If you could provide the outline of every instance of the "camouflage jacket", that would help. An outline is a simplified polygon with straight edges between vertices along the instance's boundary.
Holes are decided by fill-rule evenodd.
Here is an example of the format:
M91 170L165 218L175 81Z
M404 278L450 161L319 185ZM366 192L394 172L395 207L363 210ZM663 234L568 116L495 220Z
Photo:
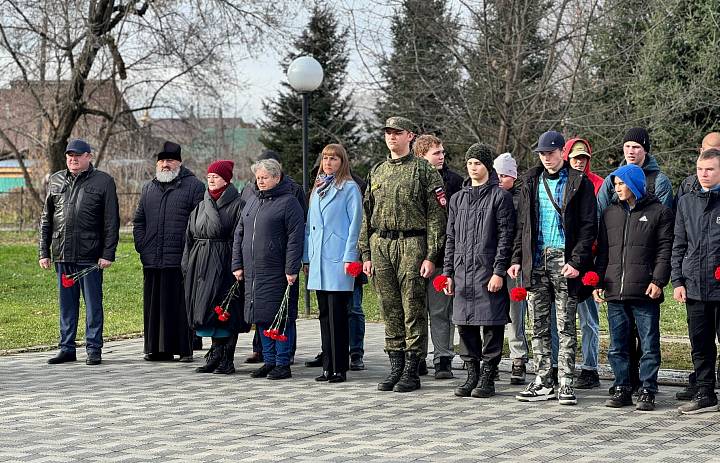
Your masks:
M422 230L427 232L427 249L425 259L435 262L444 244L447 215L447 204L441 176L424 159L409 155L396 159L389 158L373 167L368 175L363 204L364 211L359 245L363 261L371 260L370 245L370 236L376 231L411 231Z

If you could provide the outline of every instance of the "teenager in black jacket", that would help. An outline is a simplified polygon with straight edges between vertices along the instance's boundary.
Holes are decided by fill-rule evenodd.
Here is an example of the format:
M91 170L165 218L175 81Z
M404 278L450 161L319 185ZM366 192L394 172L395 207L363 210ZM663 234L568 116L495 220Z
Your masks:
M715 360L717 353L715 337L720 321L720 225L720 150L710 149L701 154L697 161L697 173L700 189L683 195L677 205L677 217L675 225L675 239L672 252L672 281L675 300L686 304L689 334L694 368L697 379L698 392L691 402L680 407L679 411L687 415L718 410L718 403L715 391Z
M617 197L603 213L598 238L598 254L596 263L601 282L594 293L596 301L608 301L608 317L611 340L608 358L615 375L614 393L605 406L616 408L632 404L632 387L630 383L630 344L633 340L632 325L634 320L640 337L642 352L640 363L640 379L642 386L637 406L638 410L649 411L655 409L655 395L657 391L657 377L660 365L660 337L659 326L660 304L663 300L663 287L669 282L673 231L673 214L669 208L661 204L657 198L645 192L645 175L640 167L630 164L617 169L611 175Z

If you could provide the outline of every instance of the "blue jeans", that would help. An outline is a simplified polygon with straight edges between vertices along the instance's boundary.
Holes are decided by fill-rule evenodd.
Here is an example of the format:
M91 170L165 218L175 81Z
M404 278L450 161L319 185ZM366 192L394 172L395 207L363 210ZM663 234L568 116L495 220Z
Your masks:
M360 279L356 277L353 293L348 305L349 344L351 358L355 354L364 357L365 316L362 307L363 295L363 285Z
M293 321L288 324L285 334L289 340L282 342L274 340L262 334L264 330L269 329L270 324L259 324L256 328L259 333L259 337L262 344L262 350L264 363L270 365L289 366L296 337L296 323Z
M614 386L630 387L630 343L635 341L632 328L633 317L637 327L642 349L642 355L640 359L640 379L642 387L653 393L657 392L657 378L661 360L660 347L659 317L660 313L659 304L653 302L636 301L632 302L608 302L608 318L611 341L608 353L608 359L615 376Z
M57 263L56 267L59 292L59 300L60 350L68 352L76 352L76 340L80 303L80 293L82 293L86 308L86 352L91 353L100 353L103 345L103 325L104 321L102 299L102 287L103 275L102 270L95 270L86 275L69 288L63 287L61 283L61 273L70 274L92 266L92 264Z
M598 308L593 298L591 297L577 304L577 310L582 338L581 346L583 359L583 363L580 369L593 370L597 370L599 354L599 315ZM555 324L555 311L553 307L551 314L552 323L551 328L552 360L553 366L557 366L558 342L557 330Z

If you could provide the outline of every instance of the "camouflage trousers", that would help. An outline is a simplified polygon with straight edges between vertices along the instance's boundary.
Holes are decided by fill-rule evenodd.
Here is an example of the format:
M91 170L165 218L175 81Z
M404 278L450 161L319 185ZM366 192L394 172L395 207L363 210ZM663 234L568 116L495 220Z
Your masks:
M557 249L546 249L541 256L542 262L536 263L531 276L531 284L528 290L528 307L533 325L532 345L537 374L542 379L544 384L548 384L552 381L550 375L552 366L551 359L551 334L550 327L552 306L555 301L557 331L559 335L558 368L558 378L565 378L565 382L571 385L574 376L577 340L576 323L577 297L568 294L567 279L561 275L561 270L565 263L563 250Z
M420 267L426 255L426 240L424 236L410 237L402 239L385 239L374 233L370 240L371 258L374 270L373 282L380 304L381 313L385 323L385 351L413 351L420 353L426 349L428 326L426 299L426 280L420 276Z

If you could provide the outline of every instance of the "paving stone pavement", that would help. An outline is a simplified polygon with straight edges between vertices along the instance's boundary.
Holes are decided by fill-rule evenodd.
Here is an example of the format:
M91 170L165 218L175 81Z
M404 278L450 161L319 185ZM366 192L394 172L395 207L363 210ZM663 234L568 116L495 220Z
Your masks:
M349 373L349 382L334 385L313 381L320 371L301 365L319 350L319 326L317 320L300 320L298 348L292 380L276 381L248 377L254 366L241 363L250 350L252 333L240 336L235 375L194 374L203 357L199 352L195 363L147 362L142 359L142 339L107 342L101 366L85 366L83 354L77 363L53 366L44 363L53 353L27 353L0 357L0 461L34 462L339 461L477 461L488 458L494 461L651 461L684 462L720 461L720 412L694 416L679 416L674 395L678 388L662 387L656 412L642 413L630 408L617 410L604 407L609 381L599 390L578 391L578 406L561 406L555 401L524 405L513 398L522 387L509 385L509 373L502 373L497 396L491 399L456 398L452 391L465 374L456 370L456 380L435 381L431 376L423 377L422 390L405 394L376 391L376 383L384 376L387 360L382 351L383 325L368 323L366 337L366 371Z

